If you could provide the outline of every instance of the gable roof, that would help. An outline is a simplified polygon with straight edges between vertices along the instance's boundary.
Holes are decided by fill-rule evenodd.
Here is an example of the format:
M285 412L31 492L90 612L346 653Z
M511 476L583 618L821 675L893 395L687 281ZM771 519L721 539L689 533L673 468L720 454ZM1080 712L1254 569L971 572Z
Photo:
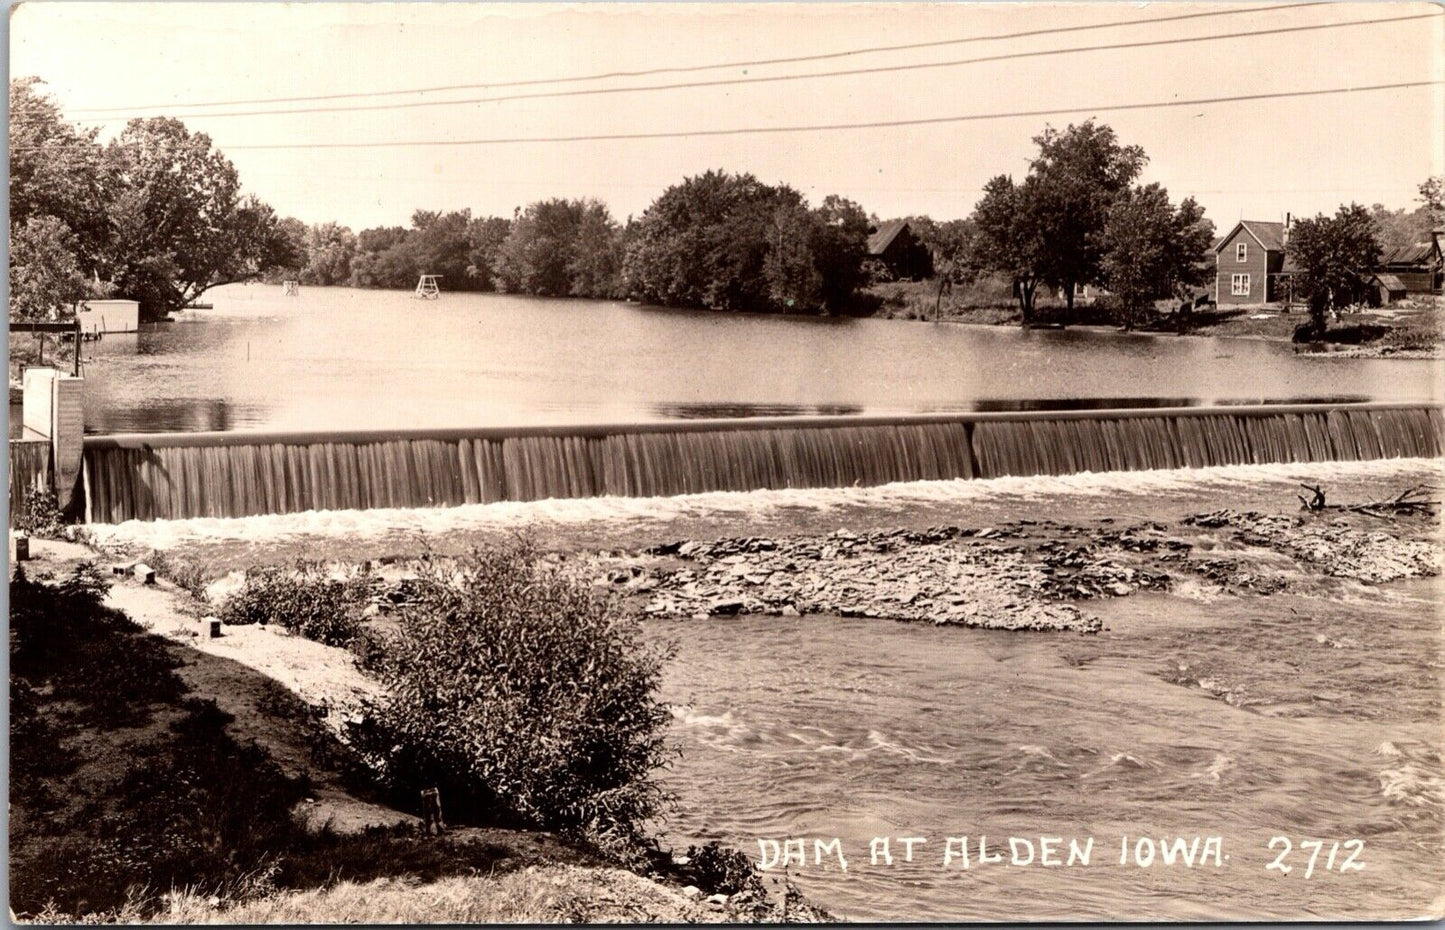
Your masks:
M882 224L869 236L867 244L869 254L873 256L881 256L893 241L908 225L907 220L894 220Z
M1216 253L1242 229L1250 235L1260 246L1268 251L1284 251L1284 224L1277 222L1253 221L1240 221L1230 232L1219 240L1215 247Z
M1406 287L1396 275L1385 273L1374 273L1368 280L1377 282L1388 290L1394 292L1405 291Z

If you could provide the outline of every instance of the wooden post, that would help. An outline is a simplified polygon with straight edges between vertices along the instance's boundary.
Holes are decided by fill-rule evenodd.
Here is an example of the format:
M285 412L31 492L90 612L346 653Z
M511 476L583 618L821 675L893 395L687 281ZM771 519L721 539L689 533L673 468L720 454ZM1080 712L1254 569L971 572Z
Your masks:
M433 787L421 790L421 796L424 831L428 834L442 835L445 831L439 788Z

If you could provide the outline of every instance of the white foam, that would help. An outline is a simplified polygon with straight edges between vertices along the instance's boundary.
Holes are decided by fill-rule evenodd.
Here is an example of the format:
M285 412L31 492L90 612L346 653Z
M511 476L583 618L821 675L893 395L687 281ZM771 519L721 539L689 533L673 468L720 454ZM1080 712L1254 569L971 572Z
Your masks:
M805 489L720 492L657 498L608 497L480 504L441 508L323 511L226 519L204 518L89 525L92 540L100 545L165 549L196 542L275 540L303 536L369 538L412 533L427 535L473 530L512 530L523 526L572 525L594 522L645 521L736 516L765 516L792 510L819 513L855 507L901 510L911 506L934 503L1031 501L1053 497L1152 496L1181 491L1220 491L1255 487L1268 483L1291 486L1299 482L1324 483L1362 479L1407 478L1435 483L1445 477L1445 464L1438 459L1406 458L1375 461L1222 466L1208 468L899 483L867 488Z

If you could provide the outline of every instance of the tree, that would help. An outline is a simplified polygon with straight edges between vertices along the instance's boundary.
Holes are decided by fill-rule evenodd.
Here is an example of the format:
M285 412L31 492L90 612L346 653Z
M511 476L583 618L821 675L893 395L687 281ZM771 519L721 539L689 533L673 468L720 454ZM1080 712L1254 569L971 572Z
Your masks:
M1382 249L1387 251L1429 241L1433 222L1428 209L1424 207L1411 211L1403 209L1391 210L1378 203L1371 206L1370 215L1375 224Z
M1147 160L1141 147L1120 145L1112 128L1090 120L1061 132L1050 127L1034 139L1040 153L1033 161L1025 184L1032 221L1042 242L1036 271L1045 283L1062 288L1070 311L1077 286L1098 283L1102 277L1103 233L1112 204L1135 181Z
M1170 205L1167 190L1157 184L1138 186L1120 195L1111 206L1101 241L1104 250L1101 265L1106 284L1118 302L1124 330L1131 330L1157 299L1184 298L1208 277L1206 257L1213 240L1213 224L1203 217L1203 209L1191 198L1186 198L1176 209Z
M81 270L72 245L74 237L58 217L32 215L23 224L11 227L9 312L11 320L53 320L61 310L67 310L80 300L92 295L92 290Z
M1440 227L1445 221L1445 175L1428 178L1418 186L1419 199L1422 203L1422 208L1428 215L1432 229Z
M94 129L80 130L65 121L55 101L38 90L39 78L29 77L12 81L9 90L10 122L10 228L23 229L31 218L53 217L66 227L67 250L73 254L81 272L88 276L95 274L111 238L106 205L112 194L112 178Z
M323 286L345 284L350 280L352 262L357 249L357 238L349 228L333 222L311 225L305 230L304 239L306 262L300 280L305 284Z
M857 203L836 195L828 195L809 216L811 228L808 243L818 280L817 294L824 308L835 313L845 310L854 293L865 283L864 263L867 257L869 218Z
M479 218L472 219L467 231L468 245L468 264L466 272L470 284L479 290L490 291L498 289L493 268L502 245L511 231L511 221L501 217Z
M1032 200L1034 188L1018 185L1009 176L999 175L985 185L983 197L976 206L972 219L976 231L975 244L976 259L980 267L1009 277L1014 282L1023 324L1027 328L1033 321L1034 300L1044 260L1044 246Z
M143 318L157 319L190 303L211 287L257 278L271 268L295 265L301 260L271 208L253 197L240 195L237 171L203 133L191 133L179 120L168 118L134 119L106 149L106 159L116 180L117 194L108 206L116 230L106 267L120 294L140 300Z
M782 283L792 275L783 270L801 265L775 257L770 281L766 267L770 251L785 246L792 250L798 245L780 237L790 231L801 235L803 229L790 219L780 220L780 214L805 205L801 194L789 187L765 185L752 175L709 171L670 187L645 210L632 231L623 268L628 290L642 300L672 306L685 306L721 310L764 312L789 309L775 297L796 292L796 287Z
M1354 303L1360 289L1361 275L1378 266L1381 252L1375 224L1368 210L1357 203L1339 207L1333 218L1322 215L1298 221L1294 226L1287 247L1287 254L1300 269L1295 279L1295 289L1307 302L1311 317L1308 327L1300 335L1315 341L1322 339L1326 329L1326 313Z

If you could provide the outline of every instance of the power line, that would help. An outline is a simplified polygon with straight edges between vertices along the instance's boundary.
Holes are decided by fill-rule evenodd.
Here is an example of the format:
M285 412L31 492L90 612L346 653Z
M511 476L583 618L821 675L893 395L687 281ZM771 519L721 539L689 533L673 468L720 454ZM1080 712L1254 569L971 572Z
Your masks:
M1208 105L1227 103L1372 92L1443 85L1445 81L1436 80L1349 87L1214 97L1141 103L1070 107L870 122L727 128L679 131L495 138L356 142L242 144L227 146L227 150L338 149L483 146L518 144L546 144L597 141L620 141L723 136L906 127L1029 117L1044 117L1108 111L1112 112Z
M947 61L888 65L798 74L771 75L658 84L551 91L451 100L425 100L343 107L319 107L184 114L184 118L211 119L263 116L362 112L497 103L510 101L591 96L770 83L946 68L1030 58L1179 45L1402 22L1439 17L1435 12L1345 22L1314 24L1201 36L1146 40L1089 46L1016 52ZM88 122L115 122L127 117L108 117Z
M106 113L121 110L143 110L306 102L470 90L479 90L687 73L726 68L766 66L829 60L875 53L905 51L989 41L995 41L1136 26L1146 26L1170 22L1270 12L1332 5L1328 2L1303 2L1174 15L1150 19L1049 28L912 43L868 47L806 55L624 71L614 71L582 75L495 82L446 85L405 89L284 97L240 99L191 103L162 103L139 106L114 106L77 109L73 113Z

